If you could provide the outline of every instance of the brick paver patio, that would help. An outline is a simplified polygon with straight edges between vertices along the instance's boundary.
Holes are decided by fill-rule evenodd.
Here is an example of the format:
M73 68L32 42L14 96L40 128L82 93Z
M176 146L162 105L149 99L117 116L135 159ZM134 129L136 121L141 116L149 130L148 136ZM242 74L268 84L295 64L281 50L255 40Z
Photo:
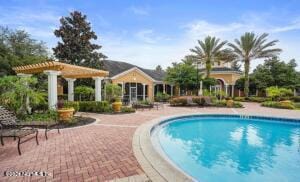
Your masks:
M39 134L40 145L36 146L35 141L32 140L21 145L22 156L18 155L15 141L5 139L5 146L0 146L0 181L97 181L103 181L144 174L133 154L132 147L132 137L137 127L143 123L162 116L175 115L189 113L214 113L237 114L246 114L300 118L300 111L276 109L261 107L255 103L244 103L245 108L240 109L220 108L189 108L169 107L165 105L164 108L157 110L147 110L141 111L131 114L125 114L113 115L84 113L83 115L94 117L100 120L93 124L86 126L62 130L60 135L54 130L49 133L49 139L46 141L42 133ZM46 171L51 176L45 177L3 177L4 171Z

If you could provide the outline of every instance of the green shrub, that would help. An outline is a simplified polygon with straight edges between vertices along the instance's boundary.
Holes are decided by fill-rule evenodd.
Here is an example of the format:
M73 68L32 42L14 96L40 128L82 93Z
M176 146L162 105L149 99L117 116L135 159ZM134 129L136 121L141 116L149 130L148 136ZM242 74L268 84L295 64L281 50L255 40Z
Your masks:
M135 112L135 109L131 107L121 107L121 112L124 113L131 113Z
M75 113L79 111L79 102L75 101L65 101L64 104L64 108L74 108L75 112Z
M279 101L265 101L267 102L263 102L261 105L265 107L281 108L284 109L295 109L295 107L293 103L289 101L288 102L286 101L277 102Z
M50 111L43 113L35 113L30 115L26 115L25 119L23 119L27 122L32 122L30 121L39 122L48 122L55 121L57 118L57 112L55 111L48 110Z
M300 109L300 102L295 102L297 103L294 103L295 108Z
M226 102L226 100L217 100L213 102L213 105L216 107L227 107Z
M292 99L290 100L293 100L295 102L300 102L300 96L294 96L290 98Z
M242 108L243 107L242 103L238 102L234 102L233 105L234 108Z
M79 111L84 112L95 112L99 113L106 112L111 112L112 110L111 106L110 105L107 101L83 101L79 102Z
M170 96L166 93L164 93L158 92L155 97L155 101L160 102L167 102L170 98Z
M153 103L151 101L146 99L146 100L139 101L138 104L151 105Z
M235 101L244 102L245 101L245 97L235 97L234 99Z
M272 98L272 100L280 101L279 100L281 99L279 98L293 96L293 93L291 89L282 88L276 87L268 87L266 90L267 96L271 98Z

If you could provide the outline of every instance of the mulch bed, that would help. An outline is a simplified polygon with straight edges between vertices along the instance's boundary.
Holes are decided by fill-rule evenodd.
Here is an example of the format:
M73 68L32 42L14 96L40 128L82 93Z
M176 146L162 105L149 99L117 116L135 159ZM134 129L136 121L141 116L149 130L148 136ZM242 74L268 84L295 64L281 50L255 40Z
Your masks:
M74 127L87 125L93 123L96 119L88 117L82 117L74 116L73 120L67 123L63 122L65 123L62 122L60 125L60 128L69 128Z

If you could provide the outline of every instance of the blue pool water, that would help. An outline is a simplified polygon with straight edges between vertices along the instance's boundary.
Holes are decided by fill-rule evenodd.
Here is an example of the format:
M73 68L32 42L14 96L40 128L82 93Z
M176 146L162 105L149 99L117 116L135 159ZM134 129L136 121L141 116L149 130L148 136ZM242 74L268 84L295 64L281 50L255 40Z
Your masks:
M299 122L287 122L272 120L266 120L262 118L256 119L242 119L238 117L212 116L203 116L195 117L190 117L175 119L162 124L157 131L157 135L160 146L165 155L178 167L183 171L195 179L203 182L236 181L241 182L254 181L273 182L278 181L282 182L286 181L293 182L300 182L300 127Z

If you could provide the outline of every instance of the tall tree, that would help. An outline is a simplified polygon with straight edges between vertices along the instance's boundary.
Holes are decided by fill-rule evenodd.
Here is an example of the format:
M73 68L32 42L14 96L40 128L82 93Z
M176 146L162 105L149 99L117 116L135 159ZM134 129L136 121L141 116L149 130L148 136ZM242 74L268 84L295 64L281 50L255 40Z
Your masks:
M158 71L162 72L163 70L161 66L159 65L157 65L155 69L157 71Z
M238 60L244 62L245 82L244 92L246 97L250 96L249 95L249 78L250 62L253 60L260 58L266 58L275 56L281 52L281 49L277 48L270 48L273 47L278 41L279 40L275 40L268 42L267 40L268 34L266 33L261 34L263 35L255 35L255 33L251 32L246 32L245 34L240 37L240 39L236 39L235 38L234 43L229 43L228 45L232 48L232 52L236 55Z
M264 89L271 86L275 86L288 88L293 89L298 85L300 86L300 74L296 70L297 65L295 60L291 60L287 63L286 64L283 60L282 62L278 57L274 57L270 59L266 59L263 64L258 65L253 71L254 72L250 75L256 80L258 89Z
M75 12L71 12L69 17L62 17L60 20L61 25L58 29L54 31L55 37L61 38L62 42L58 42L58 44L54 49L53 47L54 54L60 61L71 64L77 65L81 65L95 68L100 69L101 67L101 59L107 58L101 53L96 51L102 47L96 44L92 43L93 40L97 40L97 36L94 31L92 31L91 27L91 23L87 21L87 16L78 11L73 11Z
M44 42L38 41L34 39L26 32L22 30L12 30L8 28L2 27L0 25L0 76L6 75L10 75L15 74L11 67L17 66L36 63L42 62L47 60L48 56L48 52Z
M198 61L203 63L205 64L206 72L206 77L209 78L210 76L210 70L211 72L213 62L217 62L225 59L225 49L223 49L224 45L228 44L227 43L227 41L222 41L219 39L215 37L208 36L202 41L198 40L198 42L199 46L195 46L195 48L189 50L195 54L194 56Z
M190 63L181 62L179 63L172 63L172 67L168 67L166 71L166 75L165 80L169 82L184 88L185 89L190 88L194 88L196 83L197 83L197 71L194 65Z

